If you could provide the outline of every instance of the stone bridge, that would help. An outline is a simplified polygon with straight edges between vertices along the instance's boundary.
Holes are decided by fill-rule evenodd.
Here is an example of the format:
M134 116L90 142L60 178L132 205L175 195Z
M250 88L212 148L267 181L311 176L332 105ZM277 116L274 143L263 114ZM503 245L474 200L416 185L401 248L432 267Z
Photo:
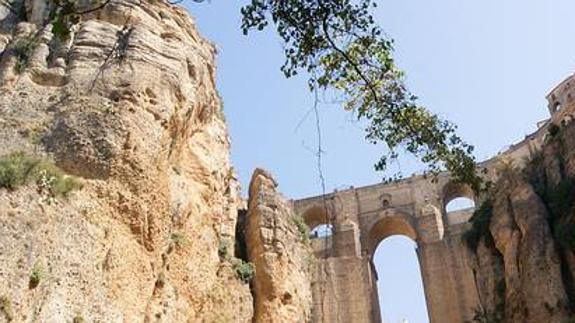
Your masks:
M313 322L381 322L377 288L377 275L372 259L378 244L387 237L394 235L404 235L416 242L429 318L432 323L461 322L471 320L479 303L472 271L467 263L467 248L462 239L462 235L470 226L468 220L473 212L473 208L454 212L446 212L446 205L455 198L464 197L471 199L478 205L481 199L468 186L452 181L447 173L442 173L434 181L419 174L397 182L336 191L330 194L292 201L294 209L305 221L310 228L329 223L333 225L333 235L312 240L312 245L318 261L313 287L314 301ZM498 164L503 160L521 167L532 154L544 144L550 124L565 124L573 119L572 109L568 111L560 108L572 103L571 93L575 93L575 77L571 76L559 85L547 96L551 118L540 123L537 131L494 157L477 165L489 179L496 179Z

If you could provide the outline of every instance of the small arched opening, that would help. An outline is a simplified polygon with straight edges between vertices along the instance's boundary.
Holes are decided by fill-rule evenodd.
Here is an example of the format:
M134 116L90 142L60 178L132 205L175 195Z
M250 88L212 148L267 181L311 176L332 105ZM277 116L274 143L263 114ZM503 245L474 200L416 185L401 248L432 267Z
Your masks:
M326 207L317 206L313 206L305 211L302 216L303 219L306 225L312 230L322 225L326 225L330 223L328 213Z
M555 102L553 106L553 113L556 113L560 111L562 107L560 103L559 102Z
M310 239L316 239L325 238L333 235L333 224L321 224L313 228L310 228Z
M452 212L457 212L463 210L467 210L476 208L475 207L475 203L472 199L465 197L457 197L450 201L446 206L446 211L448 214Z
M313 206L305 211L302 215L303 220L309 229L309 237L311 241L311 246L317 258L321 258L328 257L333 246L334 225L329 216L327 208L320 206Z
M429 322L420 266L416 251L417 247L417 234L407 217L400 215L381 219L373 225L368 235L368 243L371 256L373 284L374 284L372 300L379 305L379 314L383 322L401 322L405 320L409 322Z
M310 230L310 239L314 239L327 238L334 234L334 225L330 219L326 208L319 206L314 206L307 210L303 215L303 219L306 224Z
M443 191L443 199L444 211L448 225L450 225L467 222L472 215L475 209L475 195L472 189L468 185L460 183L453 183L453 182L446 185Z

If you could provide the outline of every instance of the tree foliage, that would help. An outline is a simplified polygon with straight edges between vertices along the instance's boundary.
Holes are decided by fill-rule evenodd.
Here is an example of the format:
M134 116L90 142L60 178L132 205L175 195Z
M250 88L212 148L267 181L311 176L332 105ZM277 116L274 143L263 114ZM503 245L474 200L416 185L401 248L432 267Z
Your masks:
M475 210L472 216L469 221L472 225L470 229L464 233L463 238L467 245L471 250L476 251L478 246L481 239L487 237L491 238L491 234L489 228L491 221L493 213L493 200L491 196L482 202L480 206Z
M384 143L389 149L376 165L376 169L384 170L390 161L398 157L398 150L402 148L416 156L427 165L432 174L446 168L456 180L470 184L477 192L481 186L481 180L476 171L473 147L462 140L456 133L456 126L442 119L417 103L417 97L406 88L402 72L397 68L393 58L393 42L376 23L371 12L377 4L372 0L254 0L242 8L242 28L245 35L254 30L263 30L269 26L274 26L284 43L285 61L281 69L287 78L304 70L311 76L308 83L311 90L334 90L343 97L345 109L356 112L359 120L367 120L366 139L373 144Z

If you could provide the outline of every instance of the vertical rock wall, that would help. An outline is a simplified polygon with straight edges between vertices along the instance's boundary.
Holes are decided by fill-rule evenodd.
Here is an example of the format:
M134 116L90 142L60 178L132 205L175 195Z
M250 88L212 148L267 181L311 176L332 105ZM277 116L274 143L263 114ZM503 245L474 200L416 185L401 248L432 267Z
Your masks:
M276 190L277 184L273 178L265 171L258 169L253 174L249 190L248 210L245 227L245 235L248 259L256 265L256 273L252 283L255 313L254 322L306 322L310 320L312 304L311 293L310 270L313 265L313 256L310 247L306 244L307 238L306 233L299 230L296 222L295 215L289 204Z
M532 188L520 179L511 177L502 179L499 185L500 192L494 202L493 215L490 228L497 249L503 257L505 280L505 317L507 322L559 322L563 320L566 313L567 301L566 292L562 282L559 259L554 241L547 220L548 214L539 197L533 192Z
M549 131L554 133L541 151L534 155L524 171L507 166L501 169L499 178L492 193L493 208L491 213L487 234L481 238L472 256L473 269L482 306L476 310L485 318L498 319L504 322L563 322L572 317L575 310L573 300L573 277L574 273L572 240L575 235L573 220L575 205L574 167L575 163L575 126L569 125Z

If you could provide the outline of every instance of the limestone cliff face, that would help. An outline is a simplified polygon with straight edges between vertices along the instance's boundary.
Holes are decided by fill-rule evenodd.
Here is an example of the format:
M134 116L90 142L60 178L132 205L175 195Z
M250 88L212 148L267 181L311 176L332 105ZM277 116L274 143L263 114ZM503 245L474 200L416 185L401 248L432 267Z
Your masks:
M105 322L246 322L252 319L253 305L249 286L237 279L231 264L217 254L221 246L234 241L238 191L229 159L229 140L225 124L220 116L221 105L214 86L214 48L196 32L193 20L183 10L162 1L111 0L104 8L83 16L73 29L69 39L64 41L53 36L47 19L53 2L42 0L18 0L0 9L0 83L0 155L20 151L52 161L67 173L79 177L84 187L65 198L49 201L42 199L34 183L11 192L0 188L0 298L11 306L14 322L70 322L74 318ZM39 273L39 286L29 287L30 277ZM0 323L8 318L0 312Z
M575 273L573 263L573 227L573 213L575 209L575 191L573 187L575 157L575 126L571 125L558 130L538 154L533 157L524 171L505 169L495 186L492 196L492 207L487 234L480 240L472 257L472 262L484 318L488 317L505 322L563 322L573 314L573 278Z
M256 274L253 281L255 317L253 322L310 322L312 303L310 273L313 256L310 248L306 243L307 238L305 230L299 232L294 212L289 204L276 190L277 184L273 178L265 171L259 169L254 172L250 185L249 192L248 210L245 226L245 239L247 247L247 256L256 266Z
M554 241L547 220L548 216L545 206L529 185L520 179L514 178L506 178L499 184L502 191L494 201L493 216L490 227L496 247L503 257L505 280L505 316L508 322L559 322L565 317L567 301L566 293L562 280L559 259Z

